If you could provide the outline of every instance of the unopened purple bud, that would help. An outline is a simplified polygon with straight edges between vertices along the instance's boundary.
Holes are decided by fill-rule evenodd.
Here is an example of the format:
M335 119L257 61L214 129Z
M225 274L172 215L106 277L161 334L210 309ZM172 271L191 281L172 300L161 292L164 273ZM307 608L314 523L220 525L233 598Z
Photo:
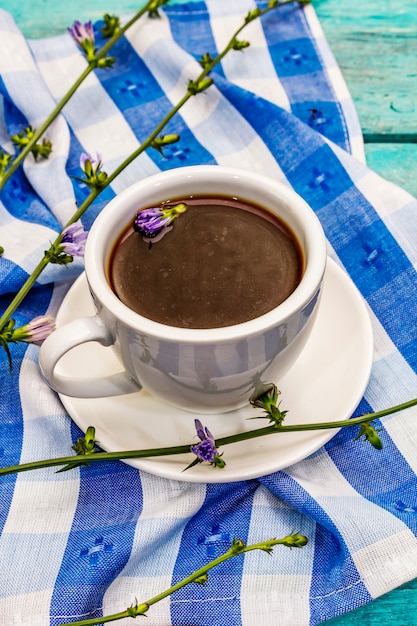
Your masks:
M102 162L102 157L100 153L98 153L97 152L95 160L93 157L86 153L82 153L80 157L80 167L84 172L86 171L86 167L92 169L92 165L96 165L95 171L96 171L101 168ZM90 165L87 164L88 161Z
M42 315L34 318L27 324L19 329L15 330L17 336L18 332L21 336L16 338L27 343L32 343L36 345L40 345L55 329L55 325L54 318L48 315Z
M84 24L77 20L75 20L71 28L68 28L68 31L78 45L82 46L85 42L89 42L94 43L95 39L93 27L92 22L90 21Z

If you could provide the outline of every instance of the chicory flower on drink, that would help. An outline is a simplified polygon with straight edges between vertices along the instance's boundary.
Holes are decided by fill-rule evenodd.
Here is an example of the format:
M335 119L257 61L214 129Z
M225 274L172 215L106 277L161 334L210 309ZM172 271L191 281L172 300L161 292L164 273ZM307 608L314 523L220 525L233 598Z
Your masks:
M186 211L187 207L186 203L179 203L175 205L145 208L137 212L134 222L133 227L135 231L142 235L145 242L158 242L168 232L172 229L171 225L174 219Z

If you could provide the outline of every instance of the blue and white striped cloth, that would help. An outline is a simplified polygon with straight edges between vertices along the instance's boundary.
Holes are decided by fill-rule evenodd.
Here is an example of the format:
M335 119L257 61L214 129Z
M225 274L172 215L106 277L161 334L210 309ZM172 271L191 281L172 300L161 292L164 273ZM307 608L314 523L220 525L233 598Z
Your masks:
M231 560L211 573L207 586L192 585L150 608L146 624L220 626L303 626L320 622L353 609L417 576L417 410L409 410L381 420L382 453L352 441L352 432L343 429L323 449L296 465L257 480L227 484L192 484L155 477L118 461L58 474L51 469L10 476L0 479L0 625L43 626L110 614L152 597L227 549L234 536L251 543L282 536L294 529L310 537L303 550L276 549L272 558L256 552ZM87 230L107 200L133 182L163 169L202 163L226 164L257 170L294 187L315 209L326 231L331 255L347 270L368 303L375 336L375 354L371 378L358 413L380 409L414 397L417 391L416 270L417 200L366 168L360 129L352 101L311 6L288 5L249 25L241 36L253 44L243 51L230 53L215 73L215 86L191 100L165 131L181 134L181 142L165 149L166 158L151 150L129 166L84 215ZM50 160L35 163L31 157L3 190L0 200L0 244L6 249L0 261L0 307L5 306L88 190L70 176L79 175L80 152L100 153L109 173L133 151L184 92L188 80L200 72L196 58L209 51L214 56L256 2L252 0L170 2L159 20L144 18L114 47L115 68L90 74L48 134L54 146ZM85 60L68 34L46 40L26 42L9 14L0 9L0 142L4 150L13 151L9 136L30 123L36 128L86 65ZM38 347L12 346L14 368L10 375L6 355L1 350L0 463L5 465L68 454L80 432L41 378L37 363ZM83 270L79 260L67 267L50 265L15 317L19 325L46 311L55 314L74 277Z

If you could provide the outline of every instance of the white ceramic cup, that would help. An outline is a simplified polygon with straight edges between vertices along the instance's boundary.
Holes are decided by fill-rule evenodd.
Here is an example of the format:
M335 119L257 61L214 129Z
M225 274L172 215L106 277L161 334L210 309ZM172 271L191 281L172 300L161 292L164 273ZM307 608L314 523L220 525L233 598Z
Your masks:
M87 238L85 254L85 273L97 312L95 316L78 319L56 330L44 342L40 351L40 367L50 386L61 394L77 397L104 397L129 393L143 388L160 399L183 409L199 413L221 413L246 405L256 383L277 383L298 357L308 339L317 312L321 287L326 264L326 245L323 230L316 216L304 200L292 190L270 178L257 173L226 167L209 165L179 168L160 173L134 184L112 199L95 221ZM305 262L304 274L295 291L281 304L269 312L249 321L227 327L208 329L191 329L172 327L148 319L134 312L121 302L110 287L106 274L111 250L119 235L133 219L137 210L169 200L184 198L191 195L237 197L264 207L276 214L289 226L302 248ZM113 346L120 355L121 373L99 379L69 378L56 371L59 360L69 350L88 341L95 341L105 346ZM271 275L271 290L275 278Z

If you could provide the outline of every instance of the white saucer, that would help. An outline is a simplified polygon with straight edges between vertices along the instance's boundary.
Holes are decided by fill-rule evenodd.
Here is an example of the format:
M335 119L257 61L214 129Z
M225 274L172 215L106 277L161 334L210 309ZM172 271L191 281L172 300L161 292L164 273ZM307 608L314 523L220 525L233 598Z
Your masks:
M274 381L281 391L281 408L289 411L285 424L341 420L349 419L362 397L369 378L372 363L373 343L371 324L364 301L346 273L329 258L325 277L323 293L316 322L307 346L298 361L281 381ZM195 415L170 406L154 398L143 390L129 395L96 399L83 399L60 396L65 408L78 426L85 432L90 425L94 426L100 447L107 451L129 450L196 443L194 424ZM135 467L156 475L181 481L207 483L239 481L262 476L287 467L309 456L334 436L338 430L331 430L275 434L229 445L221 449L226 465L222 470L202 463L184 472L184 468L195 458L190 454L125 461ZM121 369L113 348L105 348L95 343L89 343L74 349L60 361L59 370L62 374L89 377L113 373ZM249 406L224 415L206 415L200 418L216 438L269 425L267 420L248 420L262 412ZM56 324L60 326L77 317L95 314L84 274L74 284L63 301Z

